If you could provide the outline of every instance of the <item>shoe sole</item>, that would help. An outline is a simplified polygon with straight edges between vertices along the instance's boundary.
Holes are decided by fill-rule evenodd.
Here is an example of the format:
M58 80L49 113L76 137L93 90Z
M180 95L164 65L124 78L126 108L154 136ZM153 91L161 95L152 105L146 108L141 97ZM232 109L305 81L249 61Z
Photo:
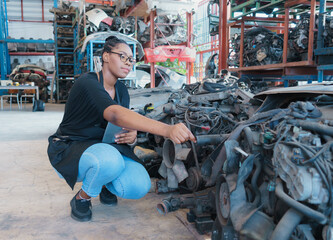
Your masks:
M116 206L118 203L119 202L111 203L107 203L103 201L100 200L100 202L104 205L112 206Z
M77 221L82 222L87 222L91 220L91 218L86 218L82 219L77 217L72 213L71 214L71 218Z
M100 201L103 205L112 206L117 206L118 203L108 203Z

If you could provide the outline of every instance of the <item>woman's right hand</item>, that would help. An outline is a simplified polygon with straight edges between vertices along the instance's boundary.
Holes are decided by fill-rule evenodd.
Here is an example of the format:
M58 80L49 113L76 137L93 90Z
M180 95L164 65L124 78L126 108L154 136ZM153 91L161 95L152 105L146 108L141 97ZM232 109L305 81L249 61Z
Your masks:
M178 123L178 124L169 126L169 135L168 137L176 143L179 144L183 142L185 142L189 140L195 142L196 142L196 140L194 136L188 128L182 123Z

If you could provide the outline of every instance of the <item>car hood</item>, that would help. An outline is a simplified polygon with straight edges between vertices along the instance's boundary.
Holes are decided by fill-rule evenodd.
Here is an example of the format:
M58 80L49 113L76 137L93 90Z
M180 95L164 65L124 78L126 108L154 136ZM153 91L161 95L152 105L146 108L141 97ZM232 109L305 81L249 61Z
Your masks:
M299 86L292 87L276 88L258 93L254 96L257 97L262 98L269 95L286 94L310 93L317 94L322 94L333 95L333 83L320 83L316 84L311 84Z

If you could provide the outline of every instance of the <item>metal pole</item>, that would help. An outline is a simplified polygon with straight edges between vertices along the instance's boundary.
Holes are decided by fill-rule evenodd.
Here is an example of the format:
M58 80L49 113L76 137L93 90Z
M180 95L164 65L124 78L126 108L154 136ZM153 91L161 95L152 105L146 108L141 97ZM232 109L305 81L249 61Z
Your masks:
M0 0L1 1L0 4L0 60L1 80L5 80L7 76L9 68L8 67L8 56L9 56L7 44L5 41L7 37L6 34L8 30L7 29L6 21L5 4L4 0Z
M21 20L24 21L24 17L23 8L23 0L21 0Z
M4 0L4 4L5 18L6 22L5 20L6 35L6 39L8 35L9 37L8 26L8 18L7 11L6 0Z
M243 67L244 59L244 55L243 57L244 53L244 28L245 24L243 19L241 22L241 35L240 46L240 50L239 59L240 59L239 63L239 67Z
M315 19L316 1L317 0L311 0L311 4L310 19L309 31L308 46L308 61L309 63L313 63L313 55L314 35Z
M325 9L326 11L326 0L320 0L319 15L318 29L317 44L317 49L322 49L324 46L324 40L323 36L324 28L326 20ZM318 69L318 77L317 81L319 82L323 82L324 75L324 71L320 69L319 71Z
M154 11L151 11L150 14L150 48L153 49L155 48L154 37L154 19L155 15ZM155 62L151 62L150 65L151 84L151 88L155 88Z
M324 46L323 35L324 29L324 25L326 17L325 13L326 5L326 0L320 0L319 17L318 28L317 45L317 49L323 48Z
M289 8L286 8L285 11L284 29L284 34L283 51L283 62L284 64L287 63L287 59L288 43L288 39L289 23Z
M192 22L192 13L186 13L187 19L187 47L191 47L191 43L192 27L193 27ZM187 70L186 74L187 78L186 77L187 84L190 84L191 74L191 63L187 62L186 63L186 70Z
M227 52L228 46L227 25L227 4L228 0L220 0L219 13L219 72L223 69L227 69L227 59L228 57Z
M42 6L42 20L44 23L45 18L44 17L44 0L41 0Z

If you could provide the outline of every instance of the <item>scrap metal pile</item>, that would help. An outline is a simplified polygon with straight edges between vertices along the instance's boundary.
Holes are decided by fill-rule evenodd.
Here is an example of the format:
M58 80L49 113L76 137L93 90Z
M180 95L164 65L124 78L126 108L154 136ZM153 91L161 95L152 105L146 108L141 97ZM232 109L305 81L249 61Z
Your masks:
M244 33L244 39L243 66L251 66L271 64L282 62L283 42L283 37L269 30L262 27L254 27ZM300 19L295 22L295 26L289 30L288 37L288 50L287 61L290 62L307 60L308 46L309 35L310 15L307 13L300 15ZM229 65L237 67L239 66L240 51L240 41L241 37L239 34L235 34L231 40L232 51L231 52L228 61ZM333 46L333 16L326 16L323 36L324 38L324 47L329 47ZM315 32L313 49L316 49L317 32Z
M46 101L47 101L48 97L48 92L47 88L50 84L49 80L47 80L47 70L35 65L31 65L25 64L23 65L17 65L13 70L9 77L13 82L14 84L17 83L20 85L31 85L38 86L39 88L39 99Z
M137 38L140 43L143 44L150 41L150 24L145 21L144 17L140 17L136 20L133 16L122 17L118 16L128 8L133 7L134 1L127 1L126 4L121 4L121 0L113 6L109 7L97 8L93 5L89 6L85 14L86 19L84 27L83 23L83 19L80 23L81 30L80 33L83 34L85 28L87 31L87 35L98 32L102 32L113 31L133 37L135 33L135 26L137 23ZM191 0L176 1L170 0L167 4L161 1L146 0L147 8L147 14L152 9L158 12L158 14L154 21L155 23L155 45L177 44L187 41L187 34L184 21L179 13L191 12L195 7L195 1Z
M308 44L309 37L310 15L306 13L300 16L300 20L296 23L296 27L292 29L289 31L288 40L288 61L296 61L307 60ZM315 31L314 44L314 50L316 47L317 31L316 33Z
M283 44L283 38L277 34L265 28L261 27L255 27L245 32L244 35L243 66L249 66L264 65L278 63L282 62ZM241 36L236 34L231 40L232 50L229 57L228 62L230 66L239 66L240 52L240 44Z
M185 23L179 14L175 15L160 15L156 17L155 22L154 37L155 35L155 45L165 45L169 43L173 45L183 43L181 42L186 42L187 36L186 28L185 27ZM142 44L146 43L150 41L150 25L144 23L141 19L138 23L139 28L138 35L138 39Z
M237 85L237 87L246 91L249 91L254 94L264 91L268 89L268 85L267 82L263 81L251 81L251 79L250 78L246 76L242 76L239 78L233 75L228 71L224 69L219 73L218 74L218 69L216 61L218 58L218 54L214 54L207 60L205 68L205 75L204 82L209 82L217 83L216 87L217 86L221 86L222 85L226 87L235 86ZM211 89L212 85L207 87L207 83L206 84L205 88Z
M86 12L87 20L86 27L88 36L89 35L96 32L102 32L113 31L130 36L134 36L136 22L135 17L130 16L126 17L113 16L116 14L113 12L109 13L109 15L101 9L96 8ZM157 45L172 44L178 44L186 41L186 29L184 28L185 24L180 15L166 15L162 14L157 16L155 20L155 44ZM150 40L150 25L145 23L142 19L138 19L137 23L138 29L137 33L138 33L137 39L142 45ZM83 30L83 24L82 27Z
M315 94L311 93L315 87L311 86L305 91L291 93L278 91L261 94L255 98L238 89L227 89L215 93L199 92L193 93L197 86L187 85L182 92L172 93L167 103L146 114L146 116L169 123L183 122L190 127L197 139L197 143L175 144L171 141L157 136L139 134L140 147L151 148L150 157L142 157L151 175L157 171L163 178L157 182L157 192L179 191L187 194L179 196L179 193L164 200L156 207L163 214L182 208L190 209L187 215L188 221L193 222L200 233L212 232L212 239L332 239L333 208L332 185L333 121L332 117L333 91L332 85L324 86ZM258 108L263 96L267 96L262 105Z

